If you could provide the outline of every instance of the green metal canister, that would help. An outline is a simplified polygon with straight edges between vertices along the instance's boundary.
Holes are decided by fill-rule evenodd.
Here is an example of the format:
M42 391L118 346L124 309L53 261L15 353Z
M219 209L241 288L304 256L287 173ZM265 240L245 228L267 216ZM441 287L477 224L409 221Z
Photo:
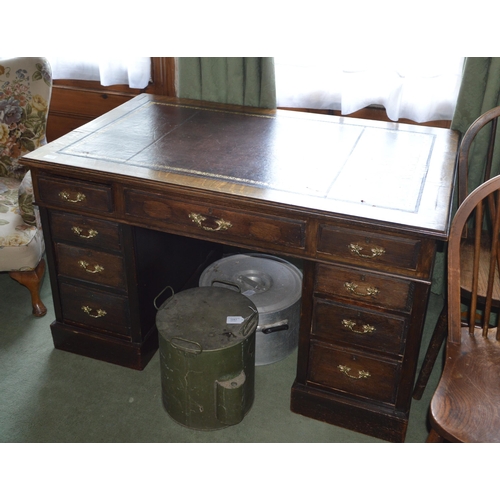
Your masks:
M200 287L183 291L170 298L158 309L156 320L159 336L160 364L163 405L168 414L181 425L200 430L215 430L239 423L251 408L254 398L255 368L255 333L258 323L258 313L251 300L232 290L214 287Z

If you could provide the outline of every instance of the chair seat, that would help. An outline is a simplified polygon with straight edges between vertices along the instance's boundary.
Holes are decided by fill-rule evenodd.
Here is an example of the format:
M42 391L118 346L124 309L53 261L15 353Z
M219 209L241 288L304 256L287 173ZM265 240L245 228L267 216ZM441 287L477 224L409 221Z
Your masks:
M500 442L500 343L494 339L492 331L489 339L482 337L479 329L475 336L470 336L466 328L462 328L462 343L458 345L449 343L447 347L445 367L441 379L431 402L430 415L442 436L450 441L485 443Z
M42 257L45 249L41 227L38 217L35 225L30 225L25 222L20 214L18 202L18 193L21 181L13 178L0 177L0 272L7 271L22 271L35 269Z

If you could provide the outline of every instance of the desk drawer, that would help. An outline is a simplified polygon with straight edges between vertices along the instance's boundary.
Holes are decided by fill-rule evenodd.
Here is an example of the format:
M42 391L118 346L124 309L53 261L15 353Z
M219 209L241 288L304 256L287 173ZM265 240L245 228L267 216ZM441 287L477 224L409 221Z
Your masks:
M417 239L405 238L380 234L367 231L347 229L348 228L325 225L320 225L318 232L317 251L319 255L323 254L328 255L340 262L352 263L358 266L367 267L374 269L384 269L396 271L413 272L417 271L421 242Z
M130 319L128 299L125 297L95 290L84 286L75 286L61 282L60 287L62 308L64 321L84 326L94 330L102 331L115 336L130 337Z
M309 356L309 366L308 381L327 388L338 390L354 395L392 404L395 403L400 375L400 363L393 362L355 353L354 351L345 351L337 349L319 342L312 341Z
M43 204L61 207L74 210L82 210L87 212L100 213L111 213L113 210L113 203L111 187L107 185L98 183L93 183L58 177L40 175L38 178L38 200Z
M124 196L126 214L131 217L138 217L142 219L168 222L169 227L183 232L187 232L195 236L207 237L209 235L220 234L221 239L228 241L241 242L242 240L249 243L258 242L302 249L305 245L305 221L286 218L274 217L254 213L222 208L210 205L155 196L145 192L134 190L125 190Z
M56 256L58 264L58 275L83 280L124 290L126 289L126 278L124 261L123 257L91 249L73 246L60 243L56 243Z
M82 246L91 246L113 251L121 252L121 247L119 227L116 223L83 216L53 211L50 215L52 236L53 240L63 240L73 242Z
M359 269L351 269L329 265L319 264L316 268L315 287L316 291L350 300L354 300L359 303L396 311L411 312L414 285L411 281L363 271Z
M352 306L346 306L332 301L315 298L313 312L312 336L321 337L324 342L342 342L348 345L353 345L363 348L369 348L376 351L398 355L402 354L404 349L407 326L407 320L403 317L379 313L369 310Z

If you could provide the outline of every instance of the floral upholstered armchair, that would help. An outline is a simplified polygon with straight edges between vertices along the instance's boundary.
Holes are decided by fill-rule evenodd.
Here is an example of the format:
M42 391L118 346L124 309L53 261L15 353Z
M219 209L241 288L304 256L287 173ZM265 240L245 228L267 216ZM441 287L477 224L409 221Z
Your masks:
M18 162L20 157L46 143L46 126L52 87L51 69L46 59L35 57L0 59L0 272L8 272L12 278L28 288L31 295L34 316L43 316L47 310L40 298L39 290L45 269L45 263L43 256L45 249L38 211L33 203L33 192L30 172L25 170Z

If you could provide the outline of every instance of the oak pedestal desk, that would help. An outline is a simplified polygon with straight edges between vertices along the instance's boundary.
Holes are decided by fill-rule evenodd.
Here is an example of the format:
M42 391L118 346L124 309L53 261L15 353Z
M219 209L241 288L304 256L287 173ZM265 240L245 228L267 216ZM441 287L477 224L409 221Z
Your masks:
M458 138L449 130L284 111L264 110L185 101L142 94L90 123L25 156L21 162L32 170L36 201L40 208L56 317L51 326L54 347L141 370L157 349L154 298L168 285L176 291L195 285L201 270L219 256L222 244L302 259L304 276L296 379L291 389L291 411L390 441L404 441L436 249L448 236Z

